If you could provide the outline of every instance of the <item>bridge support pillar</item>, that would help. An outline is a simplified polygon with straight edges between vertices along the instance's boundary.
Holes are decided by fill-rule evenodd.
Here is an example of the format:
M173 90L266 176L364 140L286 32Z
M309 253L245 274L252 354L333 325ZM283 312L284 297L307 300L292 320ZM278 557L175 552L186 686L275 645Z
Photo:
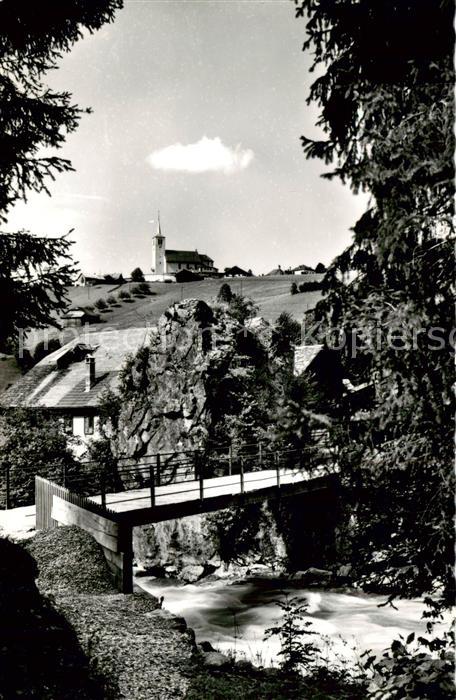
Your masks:
M119 551L115 552L110 549L103 547L104 552L107 562L115 581L116 585L120 592L125 593L132 593L133 589L133 558L132 535L132 528L128 526L122 525L119 529L118 545Z

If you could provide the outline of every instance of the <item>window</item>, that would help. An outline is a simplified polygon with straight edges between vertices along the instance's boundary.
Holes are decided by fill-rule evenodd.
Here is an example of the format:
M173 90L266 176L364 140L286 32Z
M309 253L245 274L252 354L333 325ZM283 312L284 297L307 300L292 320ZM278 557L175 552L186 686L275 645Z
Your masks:
M94 432L94 416L85 416L84 419L84 434L87 435L92 435Z
M72 416L68 415L64 415L62 419L63 429L65 434L69 435L73 434L73 420Z

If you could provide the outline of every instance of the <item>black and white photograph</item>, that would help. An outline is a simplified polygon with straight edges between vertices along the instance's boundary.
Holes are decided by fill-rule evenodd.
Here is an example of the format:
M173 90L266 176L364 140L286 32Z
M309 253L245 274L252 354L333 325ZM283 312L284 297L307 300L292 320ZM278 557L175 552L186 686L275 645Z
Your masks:
M0 0L0 700L453 700L455 696L455 214L455 8L452 0Z

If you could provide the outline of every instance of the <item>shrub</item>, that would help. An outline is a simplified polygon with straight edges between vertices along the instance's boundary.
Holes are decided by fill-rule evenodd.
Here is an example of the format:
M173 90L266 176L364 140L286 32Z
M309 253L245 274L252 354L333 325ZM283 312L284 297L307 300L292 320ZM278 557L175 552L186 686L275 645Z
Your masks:
M118 294L118 299L122 300L126 300L131 298L131 294L126 290L121 290Z
M144 282L140 284L136 286L136 287L140 293L146 295L151 294L153 293L150 288L150 286L146 283Z
M233 293L229 284L225 283L223 284L222 284L217 295L217 302L222 302L229 303L232 301L233 297Z
M279 653L281 670L288 673L298 673L314 661L315 657L319 650L309 637L315 638L315 633L312 629L313 623L305 619L308 607L307 601L286 594L284 600L276 602L282 612L282 619L279 624L266 630L265 639L277 636L280 642L280 649Z
M258 308L251 299L235 294L234 293L229 306L231 315L240 323L244 324L247 319L253 317L258 312Z
M6 495L6 465L9 469L10 501L12 507L34 504L35 496L35 475L40 475L49 479L61 479L65 471L68 480L77 470L77 462L69 445L71 439L66 435L64 423L58 418L39 410L16 409L6 412L1 418L1 429L3 441L0 451L0 492L4 503Z
M141 268L137 267L131 273L131 280L134 282L143 282L145 281L143 272L142 272Z
M296 282L292 282L291 286L290 287L290 293L291 295L295 295L298 294L298 288Z
M279 357L284 357L289 355L293 350L293 345L299 343L301 338L301 325L289 313L284 311L279 316L274 326L271 341L271 346L274 356Z
M95 304L95 308L96 308L99 310L104 310L109 306L104 298L100 298L96 300Z
M299 292L303 292L318 291L322 289L322 284L321 282L313 281L307 281L309 282L304 282L299 285Z
M107 304L108 304L111 306L113 306L117 304L117 300L115 296L111 294L110 296L109 294L106 300Z

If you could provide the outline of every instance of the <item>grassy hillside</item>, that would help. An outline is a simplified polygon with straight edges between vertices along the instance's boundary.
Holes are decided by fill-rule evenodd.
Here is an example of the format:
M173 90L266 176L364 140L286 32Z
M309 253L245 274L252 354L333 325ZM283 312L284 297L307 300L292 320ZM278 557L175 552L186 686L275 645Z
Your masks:
M259 314L273 323L282 311L288 311L296 320L301 321L306 311L314 307L321 297L321 293L317 291L290 295L290 285L294 281L298 284L307 281L321 281L322 275L310 274L303 276L268 276L222 280L206 279L198 282L178 283L149 283L150 294L139 298L135 296L125 300L118 299L118 295L122 290L129 291L135 287L135 283L127 283L120 285L99 285L91 287L73 287L68 289L68 296L72 307L82 307L93 306L99 298L117 297L117 304L101 312L95 311L100 314L100 322L90 326L91 330L100 330L112 328L124 329L155 324L163 312L172 304L186 298L197 298L209 302L214 300L222 283L226 280L234 292L251 298L259 308ZM21 375L14 358L6 358L0 364L0 393ZM26 339L26 347L33 352L36 344L45 338L46 330L40 329L31 332ZM48 337L59 337L61 344L74 338L74 328L62 332L54 328L48 328Z
M102 313L103 326L108 325L120 328L134 327L146 323L154 323L171 304L186 298L197 298L208 302L214 300L223 281L206 279L198 282L191 282L180 284L152 283L148 284L153 295L124 301L120 300L118 305ZM249 297L258 305L260 315L273 322L282 311L287 311L300 321L307 309L313 308L321 296L320 292L311 292L290 296L290 286L292 282L317 281L321 279L321 275L312 274L304 277L293 276L257 277L227 280L233 291ZM93 305L99 297L106 298L111 295L117 296L121 290L129 290L134 287L134 282L118 286L101 285L94 287L74 287L69 290L69 297L73 306ZM96 324L97 328L102 326Z

